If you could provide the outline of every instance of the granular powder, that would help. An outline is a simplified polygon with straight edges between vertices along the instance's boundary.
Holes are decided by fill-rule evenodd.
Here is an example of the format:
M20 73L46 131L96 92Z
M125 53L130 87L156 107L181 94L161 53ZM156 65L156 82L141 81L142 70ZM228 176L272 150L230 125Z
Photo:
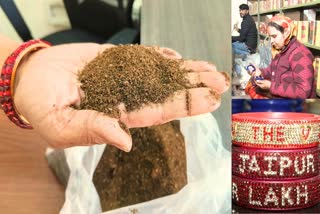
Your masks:
M184 140L180 130L178 121L175 121L161 125L144 128L129 129L132 133L133 145L132 150L129 154L111 146L107 146L97 167L94 174L93 179L94 184L100 197L102 209L104 211L110 210L147 201L175 193L187 184L186 165L186 154Z
M107 146L94 173L93 181L99 195L103 211L109 210L150 200L175 193L187 184L186 155L184 140L177 123L171 122L163 125L144 128L130 129L133 141L132 151L128 153L123 152L112 146ZM116 118L120 117L118 107L120 103L124 103L127 112L136 110L149 103L163 103L177 91L193 87L186 78L187 70L181 68L182 60L173 60L164 57L153 48L136 45L121 45L106 50L85 66L80 75L81 88L85 93L85 99L81 101L80 109L92 109ZM186 96L186 109L189 110L190 96L187 91Z
M185 76L188 71L180 68L182 61L169 59L164 57L153 48L149 48L138 45L121 45L107 49L84 67L80 74L81 87L85 94L85 98L81 103L80 109L92 109L100 112L104 112L110 116L115 117L119 117L118 105L123 102L128 112L141 108L144 104L153 103L162 103L173 94L176 90L184 89L190 86Z

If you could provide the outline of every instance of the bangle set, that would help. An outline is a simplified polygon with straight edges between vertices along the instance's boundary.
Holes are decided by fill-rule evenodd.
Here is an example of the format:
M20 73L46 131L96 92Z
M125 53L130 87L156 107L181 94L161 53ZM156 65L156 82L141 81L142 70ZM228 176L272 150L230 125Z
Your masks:
M287 112L283 113L269 112L256 112L252 113L241 113L232 115L232 194L232 201L237 205L253 209L282 211L307 208L315 205L320 202L320 150L319 146L320 132L320 116L306 113L295 113Z
M234 145L256 148L270 148L285 149L294 148L292 149L301 148L305 148L317 146L319 144L320 130L320 115L316 115L305 113L285 113L263 112L258 112L256 113L246 113L234 114L232 117L232 140Z
M232 149L232 171L235 176L253 179L274 180L288 180L308 178L319 175L320 160L320 151L318 147L302 149L293 149L287 150L271 149L256 149L233 146Z
M23 57L32 52L42 48L50 47L50 44L48 42L41 40L31 40L24 43L19 46L5 61L1 71L0 80L0 103L5 113L11 121L21 128L32 129L32 127L28 121L19 113L14 104L14 82L17 69Z
M232 198L235 203L241 206L244 206L252 209L275 210L289 210L306 208L315 205L320 202L320 176L318 176L306 179L302 179L283 181L273 181L257 180L242 178L236 176L232 176Z

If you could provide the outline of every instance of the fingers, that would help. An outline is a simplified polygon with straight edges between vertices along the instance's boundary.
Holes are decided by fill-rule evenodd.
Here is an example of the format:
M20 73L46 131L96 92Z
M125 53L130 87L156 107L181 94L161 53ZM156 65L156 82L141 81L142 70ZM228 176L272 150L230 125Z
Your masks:
M257 86L263 89L270 89L271 82L268 80L257 80L255 81L257 85Z
M255 71L256 72L253 72L251 76L254 78L258 76L260 76L259 72Z
M200 86L203 84L207 87L213 89L220 94L228 90L228 89L230 85L230 77L224 72L200 72L196 73L195 72L191 73L186 73L188 81L189 79L190 84L196 86Z
M255 71L252 73L256 76L258 76L262 75L261 71L256 65L255 68L256 66L256 71Z
M65 148L66 147L77 146L81 145L108 144L115 146L120 149L127 152L131 150L132 144L131 138L126 131L123 130L120 126L117 119L110 118L102 113L90 110L75 110L71 108L66 109L55 113L48 116L48 124L51 126L44 126L43 123L40 127L46 127L47 129L45 133L49 133L49 143L55 147ZM50 141L50 139L54 139L54 141Z
M224 72L218 72L216 69L215 65L209 63L204 61L193 61L189 60L184 62L182 68L186 69L191 71L187 73L187 77L192 86L193 85L198 86L204 84L204 85L213 89L219 93L222 93L226 91L230 86L230 78L228 74Z
M159 53L166 58L171 59L181 59L182 57L179 53L172 49L164 47L154 46L146 46L146 48L153 49L157 52Z
M130 128L135 127L142 127L160 124L176 119L188 116L191 116L214 111L220 106L220 95L219 95L209 88L195 88L193 89L177 91L172 98L170 98L163 104L151 104L144 107L138 110L133 112L127 113L123 105L119 107L121 112L120 120L124 123Z
M265 88L265 80L255 80L255 83L261 88Z
M262 84L260 81L262 80L254 80L255 84L260 87L261 87L261 83Z
M216 66L215 65L205 61L199 61L189 60L185 60L182 65L182 69L191 70L189 71L198 72L217 72Z
M107 49L110 48L114 47L117 45L109 44L102 44L101 46L100 44L99 52L101 53Z

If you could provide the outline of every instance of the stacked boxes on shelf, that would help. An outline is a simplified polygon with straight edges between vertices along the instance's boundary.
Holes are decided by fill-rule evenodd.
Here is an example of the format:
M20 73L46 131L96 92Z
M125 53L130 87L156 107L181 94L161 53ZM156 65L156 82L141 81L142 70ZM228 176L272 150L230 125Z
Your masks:
M317 58L316 56L313 64L315 72L315 78L317 82L316 92L319 97L320 95L320 78L318 78L320 74L320 57L318 56Z
M313 41L314 41L314 45L320 47L320 20L316 20L315 29L315 37Z
M268 0L264 1L260 1L260 11L263 12L265 11L277 9L281 7L281 0Z
M279 9L284 7L288 7L305 4L311 2L316 1L314 0L261 0L260 3L260 12L262 12ZM251 2L250 7L250 13L253 14L257 13L258 11L258 5L259 5L258 1L254 1L256 2Z

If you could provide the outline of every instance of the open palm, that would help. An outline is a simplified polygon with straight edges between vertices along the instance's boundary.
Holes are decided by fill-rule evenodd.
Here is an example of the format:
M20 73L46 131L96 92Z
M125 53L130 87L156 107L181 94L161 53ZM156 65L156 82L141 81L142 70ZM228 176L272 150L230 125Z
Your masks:
M135 127L141 127L160 124L179 118L213 111L220 106L220 95L229 88L229 78L225 73L217 72L214 65L201 61L184 61L183 66L193 71L187 74L191 83L203 83L206 87L187 89L191 97L188 110L186 110L186 91L177 91L172 99L168 99L165 104L150 104L134 112L126 113L124 104L119 106L121 113L120 119L109 117L103 113L91 110L77 110L73 106L79 106L84 94L81 90L78 75L85 65L96 57L100 53L113 45L101 45L89 43L61 45L42 49L28 56L18 68L18 75L16 80L14 101L19 112L29 121L36 131L52 146L61 148L81 145L110 144L129 152L132 143L131 138L119 125L119 120L124 123L130 128ZM165 48L158 48L156 50L168 58L177 59L182 57L173 50Z

